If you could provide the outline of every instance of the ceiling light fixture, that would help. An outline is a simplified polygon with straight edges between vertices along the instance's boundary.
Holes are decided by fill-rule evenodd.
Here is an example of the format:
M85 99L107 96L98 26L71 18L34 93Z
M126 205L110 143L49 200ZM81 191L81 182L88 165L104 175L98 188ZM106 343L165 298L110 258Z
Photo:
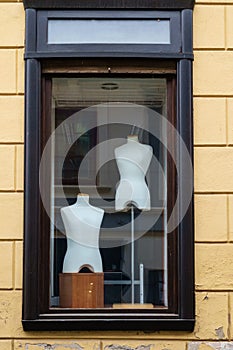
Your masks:
M107 90L115 90L119 89L119 88L118 84L114 83L103 83L101 86L102 89Z

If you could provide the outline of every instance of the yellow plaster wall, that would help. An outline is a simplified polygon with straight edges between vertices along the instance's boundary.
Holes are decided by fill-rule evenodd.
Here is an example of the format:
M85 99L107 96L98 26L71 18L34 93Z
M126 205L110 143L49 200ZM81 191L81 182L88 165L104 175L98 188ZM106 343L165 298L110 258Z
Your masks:
M144 350L208 350L215 349L233 350L233 322L231 321L233 312L233 0L197 0L194 12L194 46L195 50L194 73L194 131L195 153L195 204L196 250L196 326L193 333L179 332L156 332L152 333L136 332L24 332L21 325L23 209L23 124L24 65L23 58L24 34L24 11L22 2L13 0L9 1L0 1L0 186L0 350L63 350L67 349Z

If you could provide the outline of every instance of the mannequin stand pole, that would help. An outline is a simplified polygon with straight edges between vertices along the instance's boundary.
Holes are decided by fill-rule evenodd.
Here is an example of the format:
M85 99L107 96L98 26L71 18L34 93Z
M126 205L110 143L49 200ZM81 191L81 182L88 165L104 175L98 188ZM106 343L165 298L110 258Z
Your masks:
M144 302L144 267L142 263L141 262L139 266L140 284L140 304L143 304Z
M131 206L131 303L134 304L134 298L135 300L134 293L134 259L134 208L135 207Z

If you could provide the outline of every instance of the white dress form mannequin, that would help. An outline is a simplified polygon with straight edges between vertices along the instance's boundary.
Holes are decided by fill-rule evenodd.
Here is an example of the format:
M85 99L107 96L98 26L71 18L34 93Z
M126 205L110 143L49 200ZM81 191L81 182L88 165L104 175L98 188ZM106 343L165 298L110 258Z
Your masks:
M61 208L61 215L65 228L67 240L67 249L63 264L63 273L78 272L84 267L88 267L93 272L102 272L103 270L101 256L99 250L99 232L104 213L104 210L90 205L89 202L89 196L86 194L78 194L76 203L68 207Z
M116 191L115 202L115 210L122 210L126 208L128 204L132 203L140 209L143 210L150 210L150 194L149 190L145 181L145 176L152 158L153 152L152 147L149 145L141 144L138 139L138 135L131 135L127 137L127 143L115 149L115 154L116 160L120 174L120 181Z

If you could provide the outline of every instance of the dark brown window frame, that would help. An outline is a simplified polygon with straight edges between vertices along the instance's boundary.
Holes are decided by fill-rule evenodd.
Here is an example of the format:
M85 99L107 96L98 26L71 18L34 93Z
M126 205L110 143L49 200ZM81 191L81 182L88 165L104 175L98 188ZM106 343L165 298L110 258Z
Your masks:
M58 69L53 65L53 73L48 73L46 67L46 61L42 70L42 107L41 130L42 130L41 155L51 134L51 112L52 80L53 76L60 77L79 77L83 78L94 77L100 77L104 79L105 76L113 78L122 77L151 77L153 74L143 73L138 63L134 68L125 63L118 72L120 64L119 60L110 60L102 61L94 60L93 63L97 65L93 74L93 68L89 67L90 62L83 61L82 73L75 74L75 68L72 74L62 73L66 67L62 61L58 61ZM61 309L50 308L49 303L50 266L45 262L49 261L50 243L50 221L41 201L39 209L41 216L40 220L43 226L40 238L40 242L39 246L41 247L39 260L42 266L39 273L40 284L43 286L40 296L40 307L43 313L52 314L58 313L62 314L70 312L75 313L71 308L69 311ZM149 313L159 314L164 313L164 315L169 314L177 315L178 311L178 285L177 281L178 271L178 262L177 229L168 235L168 307L154 309L149 311ZM155 72L152 77L163 78L167 79L167 110L168 120L175 128L176 124L176 113L175 109L176 91L176 72L174 63L163 67L163 74L159 73L159 69L154 68ZM168 176L167 180L168 186L168 217L170 216L176 200L176 170L170 155L167 151L168 163ZM98 312L110 314L115 311L106 309ZM103 67L109 67L111 66L115 73L110 73ZM46 173L45 177L47 180L50 173L49 169L46 169ZM153 62L150 66L145 64L144 70L148 71ZM126 310L117 310L119 314L124 314ZM47 188L45 192L50 194L50 188ZM46 181L43 186L48 186L49 181ZM94 310L86 310L87 315ZM77 59L75 64L79 65ZM146 311L139 311L139 314ZM102 70L102 74L97 72ZM75 310L79 314L80 310Z
M50 74L60 66L60 71L78 72L77 67L82 71L83 67L74 56L71 60L65 59L59 63L59 54L33 54L32 49L32 37L27 41L26 56L26 129L25 150L25 216L24 275L23 324L25 330L112 330L192 330L194 326L194 275L193 242L193 202L191 202L188 211L178 228L179 244L179 253L177 265L177 288L178 292L173 303L173 314L155 314L150 312L142 313L136 310L123 314L116 310L110 314L103 315L102 310L93 310L89 312L77 312L77 310L71 310L67 313L58 311L54 313L48 310L48 300L47 295L41 295L41 291L48 291L48 276L44 275L40 263L48 261L49 249L44 244L48 221L45 215L40 219L42 214L39 190L39 165L42 148L46 138L47 129L46 124L41 123L41 115L47 115L48 109L45 113L41 106L41 96L46 89L41 78L44 71ZM190 29L182 32L184 54L176 55L163 54L165 59L161 60L162 55L158 58L149 59L145 53L140 65L143 72L148 68L151 72L164 73L168 72L167 65L172 61L176 68L177 85L176 90L176 101L173 101L177 109L173 114L177 121L177 128L187 147L192 158L192 48L190 32L191 24L191 10L184 10L181 15L183 24ZM27 30L33 25L31 20L35 14L34 10L29 9L28 24ZM137 53L135 53L130 62L138 62ZM124 66L124 62L118 59L118 70ZM173 253L175 244L173 240L169 248ZM173 180L170 185L175 189L177 185ZM184 175L183 181L187 187L187 180Z

